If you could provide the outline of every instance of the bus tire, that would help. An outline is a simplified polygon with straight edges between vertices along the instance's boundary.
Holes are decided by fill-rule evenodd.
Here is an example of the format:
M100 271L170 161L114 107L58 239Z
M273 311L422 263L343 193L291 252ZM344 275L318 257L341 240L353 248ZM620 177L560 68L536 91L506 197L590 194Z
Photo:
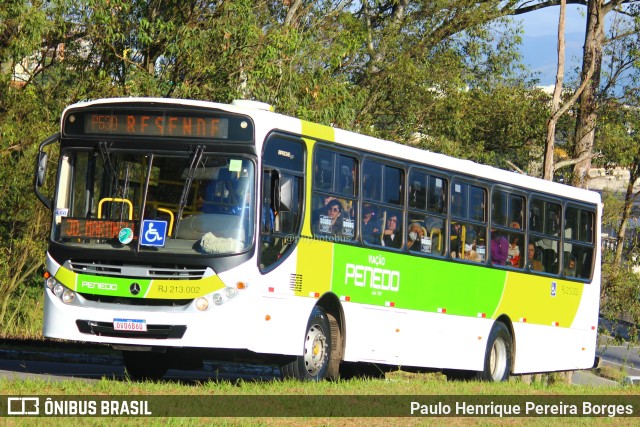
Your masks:
M479 378L485 381L498 382L508 380L512 366L512 341L510 332L506 325L501 322L496 322L493 327L489 336L485 353L484 368L478 374Z
M285 378L289 378L306 381L320 381L325 379L337 377L339 368L339 352L335 350L339 342L339 330L335 317L328 315L322 307L315 306L308 321L303 346L303 354L282 366L282 373Z
M159 380L167 373L169 367L168 358L165 353L146 352L134 351L123 351L122 353L126 374L129 378L136 381Z

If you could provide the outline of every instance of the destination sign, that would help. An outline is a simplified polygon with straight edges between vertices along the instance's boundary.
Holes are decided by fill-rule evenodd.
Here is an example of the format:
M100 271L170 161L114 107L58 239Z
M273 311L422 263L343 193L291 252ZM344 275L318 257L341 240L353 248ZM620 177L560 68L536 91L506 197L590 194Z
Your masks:
M165 137L186 137L228 139L229 135L229 122L228 118L150 114L107 114L89 113L85 119L84 128L86 134L98 134Z
M63 123L63 136L79 136L173 139L193 139L244 142L253 143L253 123L249 117L212 109L180 109L174 108L160 109L143 104L137 104L128 106L115 106L111 108L80 108L68 111L65 115Z
M78 238L101 239L117 239L121 230L125 227L135 231L135 222L127 220L84 219L68 218L63 217L61 224L61 238Z

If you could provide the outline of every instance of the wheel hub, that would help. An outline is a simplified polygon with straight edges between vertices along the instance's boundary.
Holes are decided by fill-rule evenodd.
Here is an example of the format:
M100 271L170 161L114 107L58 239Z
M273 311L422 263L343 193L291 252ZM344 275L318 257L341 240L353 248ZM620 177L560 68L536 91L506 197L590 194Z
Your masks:
M313 325L308 331L305 342L304 357L305 368L309 375L314 376L322 369L325 364L326 354L326 337L321 329L317 325Z

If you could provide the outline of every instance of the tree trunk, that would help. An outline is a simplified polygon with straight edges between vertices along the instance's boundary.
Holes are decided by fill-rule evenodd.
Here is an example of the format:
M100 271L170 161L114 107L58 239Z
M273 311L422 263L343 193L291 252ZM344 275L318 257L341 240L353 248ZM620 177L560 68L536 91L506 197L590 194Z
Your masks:
M628 220L631 215L632 208L635 200L634 185L638 179L640 174L640 169L637 167L631 169L624 200L624 203L622 211L622 216L616 237L616 247L614 261L614 265L620 265L622 260L622 254L624 247L625 236Z
M564 75L565 51L565 22L566 0L561 0L560 11L558 25L558 45L557 49L558 57L557 73L552 102L551 116L547 123L547 138L545 148L543 167L543 179L552 181L554 172L554 161L555 133L558 117L557 113L559 109Z
M602 48L604 36L604 10L603 6L604 0L589 0L587 14L587 24L583 54L583 63L581 75L581 81L588 77L590 67L593 62L593 75L590 82L581 94L579 104L579 109L577 115L574 152L573 157L580 160L574 165L572 181L572 185L581 188L588 188L588 173L591 166L591 155L593 147L597 114L597 101L596 97L600 81L600 75L602 59Z

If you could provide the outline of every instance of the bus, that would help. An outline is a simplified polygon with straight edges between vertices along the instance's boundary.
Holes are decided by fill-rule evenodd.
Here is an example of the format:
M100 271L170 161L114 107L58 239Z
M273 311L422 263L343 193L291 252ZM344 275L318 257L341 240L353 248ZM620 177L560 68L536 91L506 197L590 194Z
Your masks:
M259 361L277 366L284 377L305 380L335 378L353 366L398 367L466 372L489 381L503 381L513 375L592 368L595 359L601 276L600 226L602 209L600 194L278 114L269 104L241 99L230 104L162 98L97 99L72 105L62 113L60 131L40 144L34 179L35 195L53 212L45 266L44 338L106 345L121 351L126 370L132 378L160 378L171 368L196 369L204 360ZM55 190L44 188L48 157L58 156Z

